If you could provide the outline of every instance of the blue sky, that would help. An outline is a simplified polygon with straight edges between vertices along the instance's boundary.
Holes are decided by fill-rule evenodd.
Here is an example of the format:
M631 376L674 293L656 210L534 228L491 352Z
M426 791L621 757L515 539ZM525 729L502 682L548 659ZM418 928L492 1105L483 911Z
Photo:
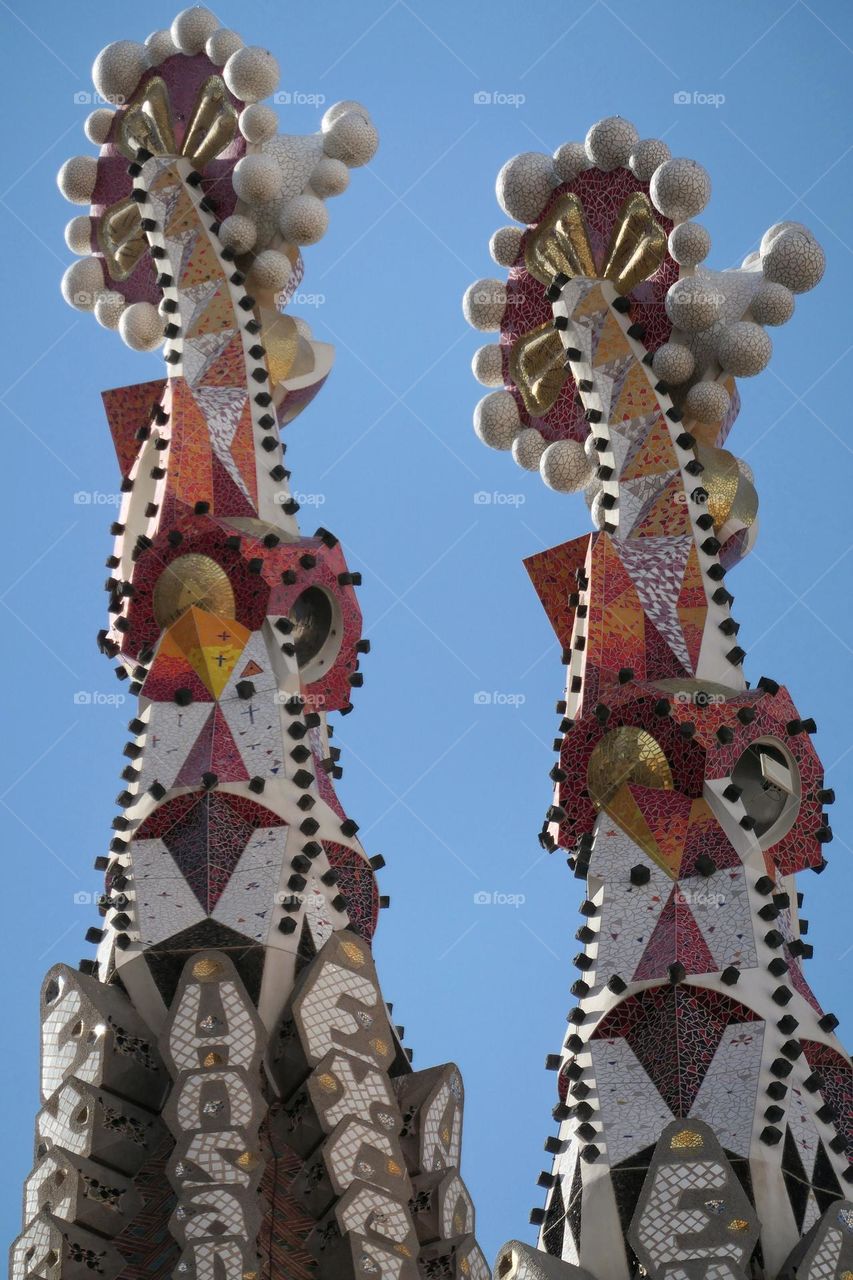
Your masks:
M336 370L316 403L286 433L306 531L321 523L341 535L351 566L364 574L361 602L372 647L354 714L337 727L345 768L340 793L370 852L386 855L381 888L393 898L375 943L383 985L420 1067L455 1059L467 1084L464 1171L479 1210L479 1237L489 1260L507 1236L533 1237L527 1223L555 1097L542 1060L563 1038L581 891L560 857L544 858L535 840L545 807L563 668L548 624L520 563L526 555L587 531L587 509L578 497L556 495L474 438L470 411L481 393L468 368L479 338L463 321L458 299L471 279L497 272L487 253L488 235L506 220L493 199L494 174L510 155L581 138L599 117L618 113L710 170L714 195L702 219L714 239L708 266L737 265L771 223L787 217L808 223L827 248L827 277L775 339L770 371L741 385L744 406L729 443L755 468L763 513L758 549L730 576L751 680L766 672L788 684L803 715L814 715L829 782L839 790L827 873L801 876L816 954L809 967L812 984L851 1045L850 829L852 552L848 525L853 467L848 385L851 371L853 10L842 0L664 3L449 0L329 0L313 7L233 0L214 6L222 21L277 54L292 104L279 107L282 131L311 132L326 103L357 97L369 106L383 139L376 159L331 206L330 233L306 254L305 316L338 350ZM105 43L169 25L176 8L157 0L144 9L93 0L81 5L1 3L6 124L0 213L5 257L3 412L8 524L0 576L5 671L0 799L5 890L0 897L6 993L0 1087L7 1102L0 1221L5 1238L18 1232L21 1181L30 1167L37 1088L37 994L46 967L91 953L82 938L97 912L74 897L98 892L92 859L106 847L130 704L93 642L106 610L102 587L118 475L98 392L160 375L157 357L137 355L60 301L59 278L69 258L61 233L73 211L58 194L53 175L66 156L90 149L82 134L92 58ZM478 905L481 892L516 900Z

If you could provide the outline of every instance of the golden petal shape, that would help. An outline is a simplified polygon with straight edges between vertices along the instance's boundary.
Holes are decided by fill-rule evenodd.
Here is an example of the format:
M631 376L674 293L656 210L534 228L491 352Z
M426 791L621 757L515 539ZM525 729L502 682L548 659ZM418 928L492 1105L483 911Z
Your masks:
M656 740L645 730L632 726L622 726L605 734L596 745L589 759L587 770L587 784L591 800L597 809L606 809L623 786L632 783L646 787L667 790L673 790L673 779L664 751Z
M236 111L228 98L226 86L220 76L211 76L202 84L181 148L181 153L199 169L203 169L207 163L227 147L236 135L238 123Z
M267 361L271 382L275 384L282 382L288 375L293 367L298 350L299 334L294 320L291 316L277 315L270 325L263 329L260 340L266 351Z
M587 233L582 204L576 195L569 193L559 199L536 229L528 234L525 246L525 263L528 271L543 284L550 285L555 275L561 273L571 278L577 276L594 278L598 275Z
M147 239L141 227L141 217L138 204L129 198L118 202L106 210L98 221L98 240L110 276L117 281L126 279L132 272L148 248Z
M175 155L177 150L171 119L171 106L167 86L160 76L153 78L145 84L138 98L131 100L123 114L117 137L118 146L129 159L135 160L138 149L142 146L155 155Z
M743 526L748 528L752 526L757 517L759 501L757 492L751 482L741 473L736 494L730 513L730 518L736 520Z
M527 412L534 417L541 417L552 407L568 377L565 367L565 354L559 334L549 321L521 336L512 347L509 358L509 369L512 380L521 393Z
M707 507L714 521L715 528L720 528L727 520L736 495L740 474L733 456L728 450L696 444L696 455L704 469L702 473L702 486L708 492Z
M667 238L663 229L656 221L648 198L640 191L629 196L623 205L612 233L611 240L602 274L623 294L629 293L636 285L650 276L658 269L667 251Z

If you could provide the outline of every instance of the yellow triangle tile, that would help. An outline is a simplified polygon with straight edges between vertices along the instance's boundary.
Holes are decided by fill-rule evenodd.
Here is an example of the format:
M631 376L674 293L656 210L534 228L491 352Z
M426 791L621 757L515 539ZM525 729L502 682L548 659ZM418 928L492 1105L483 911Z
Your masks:
M219 698L247 644L250 632L234 619L223 618L192 607L169 630L181 653L191 665L214 698Z
M643 443L620 477L623 481L673 470L679 466L664 415L658 415ZM681 488L680 477L678 483Z
M234 316L233 307L228 290L223 283L213 295L207 305L187 330L187 337L192 338L203 334L220 332L234 326Z
M597 367L624 356L629 353L629 344L613 312L609 309L601 329L593 358L593 365Z
M611 408L611 420L619 422L654 412L657 406L656 397L642 366L635 363L631 368L625 380L616 406Z

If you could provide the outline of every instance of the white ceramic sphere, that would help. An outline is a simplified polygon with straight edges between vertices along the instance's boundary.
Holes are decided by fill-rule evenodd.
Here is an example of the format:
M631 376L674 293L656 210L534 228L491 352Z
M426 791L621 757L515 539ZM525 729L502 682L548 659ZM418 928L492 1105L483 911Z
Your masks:
M326 155L333 159L339 160L351 168L360 167L368 163L375 154L379 143L378 133L369 119L359 112L351 110L336 118L330 127L324 133L323 147Z
M84 123L84 131L88 140L94 144L100 146L106 142L115 117L115 112L111 108L103 107L92 111Z
M317 196L324 199L338 196L346 190L350 182L349 168L343 162L324 155L311 172L310 182L312 189Z
M721 383L712 381L699 381L692 386L685 397L684 410L686 415L704 424L714 424L722 422L729 411L731 402L729 394Z
M758 250L759 256L767 252L775 240L782 234L793 229L810 235L809 229L801 222L790 220L784 220L770 226L763 235Z
M687 158L674 158L667 161L656 170L651 179L650 193L653 204L665 216L677 223L699 215L707 204L711 193L710 178L706 170L696 162Z
M119 333L126 345L135 350L148 351L156 349L163 342L163 321L156 307L148 302L136 302L131 304L123 311L118 325Z
M638 132L632 123L617 115L600 120L589 129L584 144L587 155L594 166L606 172L627 165L630 155L639 141Z
M171 24L170 33L175 44L182 53L192 56L202 51L207 41L220 26L219 21L211 11L201 6L192 6L179 13Z
M510 392L503 390L490 392L479 401L474 412L474 426L476 434L489 447L500 450L509 450L520 428L520 419L517 403Z
M667 314L675 327L689 333L697 333L708 329L718 320L725 300L723 294L702 276L689 276L676 281L667 292L665 303Z
M596 499L600 499L600 497L603 492L603 483L594 475L591 481L584 487L583 492L584 500L590 512Z
M628 162L630 170L639 181L649 183L656 169L671 158L670 148L660 139L645 139L637 143L630 156Z
M154 30L144 42L149 54L149 62L151 66L158 66L169 57L174 56L178 51L173 41L170 29Z
M92 251L92 239L93 221L87 214L71 219L66 226L64 235L67 246L74 253L80 255L89 255Z
M62 166L57 175L57 183L62 194L69 202L77 204L89 204L97 181L97 158L87 155L80 155L68 159Z
M272 157L264 154L251 154L243 157L238 161L233 171L233 183L234 189L240 199L252 205L261 205L273 202L280 198L283 184L283 175L280 167Z
M765 368L772 356L772 341L760 325L750 321L739 321L725 327L720 334L717 344L718 359L723 369L735 376L754 376Z
M278 130L278 118L273 108L263 104L252 104L244 108L240 114L238 123L242 135L250 144L262 144L275 136Z
M671 257L681 266L688 268L694 267L706 258L711 248L711 237L706 228L698 223L687 220L674 227L668 238L668 246Z
M254 46L246 46L235 51L224 65L223 74L227 87L236 97L244 102L256 102L271 95L278 85L280 74L279 66L274 56L267 50Z
M328 225L328 212L322 200L312 194L301 194L284 203L279 215L278 226L280 233L289 243L297 245L310 245L318 242L326 232Z
M497 264L506 267L512 266L518 257L521 247L523 236L522 230L514 225L498 228L493 234L489 243L489 251L492 258Z
M591 465L585 454L583 445L573 440L561 440L552 443L546 447L541 456L539 466L540 474L546 485L556 491L565 493L580 491L591 482Z
M466 320L474 328L483 332L499 331L507 300L506 289L503 282L493 278L484 278L471 284L463 296L462 309Z
M605 523L607 518L607 510L603 507L602 502L605 492L602 485L594 494L589 508L591 520L594 526L599 529L603 529Z
M501 207L507 215L529 224L537 220L550 197L557 180L551 157L537 152L526 152L512 158L501 168L496 181L496 196Z
M223 220L220 226L219 235L220 241L224 247L231 249L238 254L246 253L253 248L257 237L257 229L253 220L245 215L233 214Z
M328 132L336 121L345 115L352 112L360 115L367 120L370 120L369 112L360 102L353 100L343 100L333 104L326 110L321 119L321 132Z
M661 345L654 353L652 367L657 378L673 386L680 385L689 379L694 372L695 362L693 355L688 347L680 343L671 341Z
M107 45L96 57L92 70L93 81L97 91L105 101L121 104L129 99L137 87L140 79L150 64L151 55L146 46L135 41L121 40Z
M517 465L528 471L535 471L539 470L541 458L546 446L546 442L538 430L531 427L525 427L519 432L513 441L511 448L512 456Z
M292 273L292 264L287 256L275 250L269 249L263 251L254 258L249 273L248 279L252 288L261 291L277 293L285 287Z
M122 293L112 290L107 290L99 295L94 308L95 319L103 327L110 330L117 330L121 316L128 304Z
M583 143L576 142L566 142L553 153L552 161L554 172L561 183L573 181L579 173L590 167L590 161Z
M472 370L476 379L485 386L503 386L502 347L496 343L490 343L478 349L472 359Z
M777 326L786 323L792 317L795 307L794 294L783 284L766 281L757 288L750 305L750 314L755 321L763 325Z
M65 271L61 281L61 290L64 300L70 305L81 311L93 311L99 295L105 290L102 260L90 255L74 263Z
M809 230L800 224L782 224L782 229L770 238L766 235L763 241L760 254L762 270L766 280L784 285L793 293L805 292L814 287L822 278L825 268L825 257L823 249Z
M599 458L599 452L595 447L596 435L592 428L583 441L583 449L588 461L597 467Z
M244 42L237 32L223 27L213 32L206 41L205 52L212 62L218 66L223 66L233 54L244 46Z

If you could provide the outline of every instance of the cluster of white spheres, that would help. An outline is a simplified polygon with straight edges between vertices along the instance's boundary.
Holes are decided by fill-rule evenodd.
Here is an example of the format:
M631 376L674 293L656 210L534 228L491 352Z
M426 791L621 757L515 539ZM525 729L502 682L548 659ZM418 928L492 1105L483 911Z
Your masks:
M759 253L762 270L765 280L782 285L794 293L805 292L814 287L821 279L825 268L825 256L821 247L809 229L802 224L793 222L784 222L775 225L766 232L762 240Z
M328 214L324 201L347 190L350 169L368 163L378 147L378 136L365 108L355 101L338 102L324 112L319 133L305 137L279 137L277 113L262 101L273 93L279 82L279 65L268 49L246 46L240 34L221 26L214 13L201 5L180 11L169 27L152 32L144 43L120 40L105 47L95 60L92 75L99 96L119 108L131 99L144 75L173 57L205 54L219 69L230 93L244 104L237 123L249 149L234 167L232 179L239 206L221 222L219 234L223 246L238 255L255 254L248 269L252 288L259 296L284 290L293 272L293 247L317 243L328 228ZM106 288L102 260L91 255L96 222L88 216L73 219L66 229L66 242L82 259L67 269L61 288L70 304L94 312L100 324L117 330L134 349L151 350L163 340L163 316L150 302L128 303L119 291ZM98 179L97 157L84 155L70 158L57 175L60 189L72 204L91 204ZM86 137L99 148L109 141L117 111L106 105L91 112L85 124Z
M497 201L508 216L528 225L538 222L559 186L573 182L589 169L608 172L627 167L638 181L647 184L654 209L673 224L668 237L668 254L682 271L663 299L672 330L669 340L657 348L651 361L655 378L682 391L678 402L688 419L711 426L725 421L731 412L731 395L725 383L731 377L750 377L767 367L773 345L764 327L785 324L794 312L795 295L815 286L823 274L826 259L811 231L798 222L779 222L766 232L759 249L746 257L739 271L709 273L701 266L711 250L710 234L695 219L707 205L712 190L707 170L690 158L672 157L667 144L658 139L642 139L631 122L614 115L591 126L583 142L564 142L551 156L529 151L511 158L499 172L496 184ZM565 439L548 444L536 426L523 426L513 394L497 389L482 399L474 415L477 434L494 448L511 449L514 460L526 470L538 470L547 485L564 493L582 488L599 527L606 516L600 483L595 479L597 459L591 434L583 445ZM507 286L500 280L485 277L471 285L463 298L464 317L479 332L499 332L507 305ZM520 261L526 229L505 225L494 232L488 247L496 264L511 269ZM484 386L499 388L504 382L504 350L497 341L478 349L472 360L473 373Z

